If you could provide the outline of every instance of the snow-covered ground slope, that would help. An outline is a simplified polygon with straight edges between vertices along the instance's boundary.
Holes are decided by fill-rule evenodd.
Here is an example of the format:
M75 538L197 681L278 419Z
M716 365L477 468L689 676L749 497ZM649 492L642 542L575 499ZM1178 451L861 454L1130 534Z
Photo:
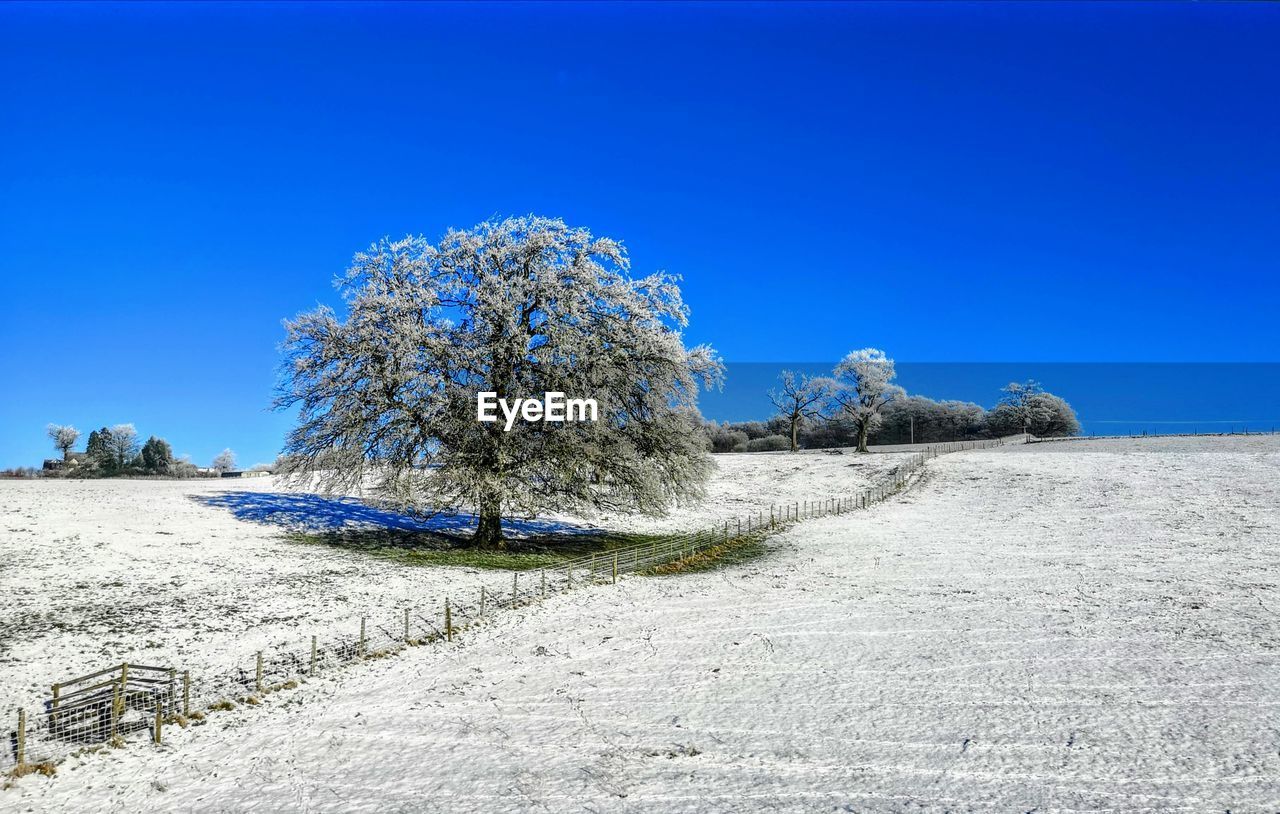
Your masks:
M468 569L409 566L348 551L287 541L282 533L289 527L328 528L347 526L415 528L418 521L357 503L286 491L265 479L207 481L77 480L0 481L0 709L36 704L54 682L126 661L191 669L196 676L248 665L256 650L287 644L301 646L313 635L337 630L353 636L363 615L377 625L394 625L403 607L437 606L443 596L480 586L481 581L509 585L510 575ZM703 504L678 508L667 518L612 516L593 519L593 526L625 531L689 529L781 502L851 494L903 459L898 455L763 455L715 455L718 470ZM527 531L584 528L588 525L568 517L517 525ZM474 525L468 518L439 518L436 524Z
M874 510L805 523L778 537L771 556L734 569L680 577L634 578L553 598L469 632L452 646L421 648L274 696L264 708L218 715L209 726L177 731L160 751L146 745L66 764L56 779L24 778L0 805L48 810L475 811L515 810L588 811L1276 811L1280 795L1280 438L1033 444L931 460L925 482Z

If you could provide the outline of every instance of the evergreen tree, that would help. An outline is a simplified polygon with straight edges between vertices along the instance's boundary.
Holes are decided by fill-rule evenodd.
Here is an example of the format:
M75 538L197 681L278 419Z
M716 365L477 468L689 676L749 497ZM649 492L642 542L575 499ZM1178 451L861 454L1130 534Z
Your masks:
M163 439L151 436L143 446L141 451L142 467L149 472L156 473L164 473L168 471L174 462L174 456L170 445Z
M87 456L92 464L96 465L101 472L108 473L115 471L115 457L113 451L113 441L111 429L104 427L99 430L91 431L86 448Z

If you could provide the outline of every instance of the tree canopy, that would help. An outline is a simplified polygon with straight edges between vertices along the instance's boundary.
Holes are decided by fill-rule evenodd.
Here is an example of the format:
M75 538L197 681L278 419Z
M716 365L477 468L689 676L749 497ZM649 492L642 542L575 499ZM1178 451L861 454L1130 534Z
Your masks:
M675 278L660 272L633 280L628 255L620 242L553 219L531 216L483 223L469 230L451 230L435 245L420 237L380 241L361 253L338 282L346 304L345 318L325 306L287 322L286 358L276 405L299 408L299 421L285 443L292 472L311 475L329 489L354 488L371 474L383 496L428 511L470 508L480 517L473 544L502 548L502 515L553 510L631 509L660 514L671 502L700 495L711 465L692 413L698 386L717 382L723 370L710 346L684 347L681 332L689 317ZM518 423L511 429L476 421L476 395L492 391L500 398L532 398L551 391L598 400L599 421L571 423Z

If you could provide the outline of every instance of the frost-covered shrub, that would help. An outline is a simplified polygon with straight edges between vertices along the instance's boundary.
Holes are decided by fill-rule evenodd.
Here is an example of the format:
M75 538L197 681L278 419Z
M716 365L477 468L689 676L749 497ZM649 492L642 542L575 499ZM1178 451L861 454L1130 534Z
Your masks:
M747 451L752 452L773 451L790 450L790 441L786 436L780 435L771 435L762 438L752 439L747 442L746 447Z
M713 422L707 430L712 452L719 453L724 453L745 450L750 439L745 433L738 430L731 429L729 425L718 425Z
M839 416L835 416L811 422L800 430L799 439L800 448L808 449L831 448L854 446L857 440L857 431L852 423Z
M199 474L198 469L191 461L185 459L181 459L175 461L169 465L167 472L170 476L180 478L194 478Z
M748 421L746 422L737 422L729 425L732 430L743 433L750 440L763 438L771 434L768 426L766 422L758 421Z

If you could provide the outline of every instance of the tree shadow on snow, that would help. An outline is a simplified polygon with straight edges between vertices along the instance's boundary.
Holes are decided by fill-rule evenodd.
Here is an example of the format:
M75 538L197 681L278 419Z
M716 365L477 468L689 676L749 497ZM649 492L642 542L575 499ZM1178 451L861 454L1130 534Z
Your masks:
M469 538L477 525L477 517L468 513L414 514L372 504L352 497L328 497L317 494L234 491L210 495L196 495L191 498L202 505L229 510L237 519L280 527L312 536L350 543L363 541L381 546L423 547L440 548L455 546ZM597 529L564 522L538 519L504 519L504 534L510 538L562 538L599 534Z
M506 551L477 550L467 546L478 520L469 513L416 514L350 497L328 497L314 494L235 491L190 497L200 505L227 510L239 520L281 527L290 541L305 545L318 545L407 564L429 566L460 566L491 569L524 570L551 567L570 559L626 547L665 541L666 535L613 531L572 523L543 519L503 519Z

